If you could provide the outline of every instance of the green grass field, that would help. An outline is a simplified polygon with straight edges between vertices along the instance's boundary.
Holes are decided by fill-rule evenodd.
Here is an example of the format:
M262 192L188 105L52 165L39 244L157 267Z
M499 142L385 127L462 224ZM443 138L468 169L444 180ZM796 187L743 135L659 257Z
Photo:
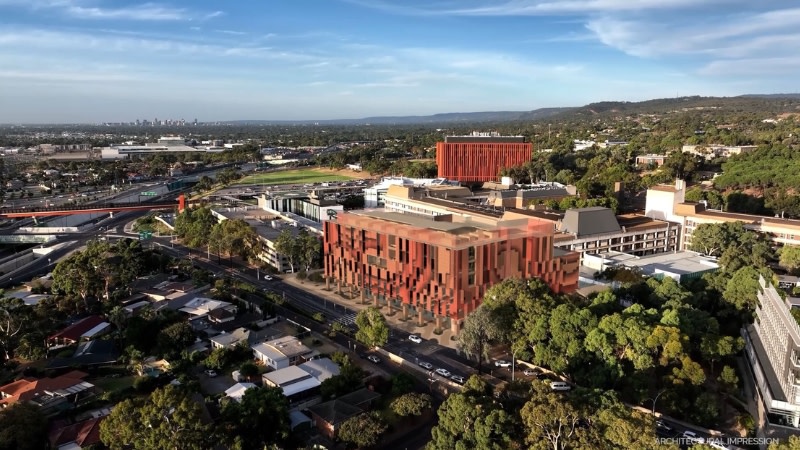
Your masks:
M348 181L353 179L352 177L306 169L293 170L253 174L234 182L238 185L251 184L278 185L279 184L303 184L323 182L327 182Z

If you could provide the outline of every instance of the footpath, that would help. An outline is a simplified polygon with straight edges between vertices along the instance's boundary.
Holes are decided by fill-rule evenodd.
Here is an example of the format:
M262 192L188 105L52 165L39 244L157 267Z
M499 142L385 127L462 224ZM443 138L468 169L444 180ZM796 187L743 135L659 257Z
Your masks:
M428 320L422 327L418 323L416 315L410 315L407 320L402 320L402 312L397 310L390 311L384 305L381 309L388 323L393 327L407 333L420 335L423 339L436 342L440 345L455 349L457 344L453 339L453 333L449 327L443 327L440 334L435 333L436 325L434 321ZM350 299L346 292L341 295L332 290L327 290L324 282L316 282L298 279L295 274L280 274L282 281L300 289L308 291L333 303L358 312L370 306L372 303L361 303L357 295L354 299Z

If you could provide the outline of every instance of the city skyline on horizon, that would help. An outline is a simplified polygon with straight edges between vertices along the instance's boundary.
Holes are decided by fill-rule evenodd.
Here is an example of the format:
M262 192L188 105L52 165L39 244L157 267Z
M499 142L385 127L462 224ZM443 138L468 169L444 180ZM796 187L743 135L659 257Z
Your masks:
M794 76L800 68L800 58L791 52L800 41L793 27L800 17L800 9L787 0L778 0L767 6L739 0L713 0L702 5L688 0L577 0L566 2L534 0L435 2L387 0L334 0L320 4L307 0L269 5L252 2L220 6L217 2L176 0L162 3L100 0L0 0L4 26L0 33L0 98L7 107L0 111L0 123L83 123L126 122L153 117L152 111L175 119L205 117L207 123L237 120L311 121L356 119L379 116L422 116L441 113L497 111L528 111L546 107L573 107L599 101L633 101L689 95L728 96L798 92Z

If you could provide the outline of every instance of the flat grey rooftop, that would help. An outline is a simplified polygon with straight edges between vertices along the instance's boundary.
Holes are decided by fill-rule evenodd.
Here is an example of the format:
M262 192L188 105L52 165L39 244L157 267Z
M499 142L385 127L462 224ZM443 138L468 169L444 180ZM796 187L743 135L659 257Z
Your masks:
M612 253L600 255L605 259L610 261L615 265L623 265L629 267L638 267L644 269L646 273L666 272L683 275L706 271L718 268L718 264L712 260L694 252L684 251L678 252L661 253L638 257L633 255L618 253Z

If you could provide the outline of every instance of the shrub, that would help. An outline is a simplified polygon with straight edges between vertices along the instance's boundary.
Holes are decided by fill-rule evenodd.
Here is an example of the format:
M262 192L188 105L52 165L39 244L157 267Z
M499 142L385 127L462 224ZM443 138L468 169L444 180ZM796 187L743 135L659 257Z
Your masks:
M141 376L136 378L133 382L133 389L140 393L148 393L155 389L156 385L156 379L149 376Z
M312 319L320 323L324 323L325 321L325 316L320 312L318 312L313 314Z
M298 271L296 277L301 280L305 280L306 279L308 275L307 272L303 271Z
M321 272L315 272L308 275L308 278L310 281L320 283L325 281L323 276Z

